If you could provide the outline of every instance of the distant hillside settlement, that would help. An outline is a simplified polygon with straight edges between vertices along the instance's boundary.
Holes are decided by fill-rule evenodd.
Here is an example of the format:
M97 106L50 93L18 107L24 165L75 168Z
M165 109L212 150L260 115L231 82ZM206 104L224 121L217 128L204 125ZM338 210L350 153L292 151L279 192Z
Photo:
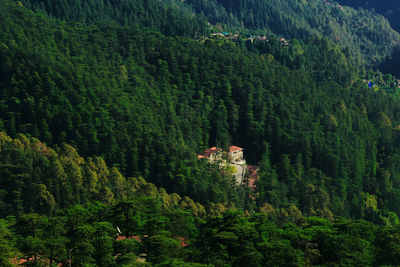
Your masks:
M360 80L370 88L376 91L380 90L381 89L385 91L387 93L393 94L400 95L400 80L393 76L389 75L388 75L387 79L363 79ZM377 80L376 84L375 82Z
M245 40L253 42L255 41L268 42L276 42L283 46L288 46L289 42L284 38L283 37L279 38L273 38L273 40L269 40L265 35L247 35L247 37L245 37ZM228 32L219 32L217 33L213 33L211 34L211 38L216 38L220 37L221 38L225 38L228 40L233 41L235 42L239 40L239 38L244 38L237 34L232 34ZM208 39L208 37L202 37L202 40Z
M236 146L230 146L227 152L220 148L214 147L205 149L202 153L198 155L198 159L207 159L210 163L214 163L218 164L222 167L229 167L234 171L235 183L238 185L244 185L250 187L254 191L256 187L257 182L259 178L259 166L247 165L246 161L243 154L243 148Z

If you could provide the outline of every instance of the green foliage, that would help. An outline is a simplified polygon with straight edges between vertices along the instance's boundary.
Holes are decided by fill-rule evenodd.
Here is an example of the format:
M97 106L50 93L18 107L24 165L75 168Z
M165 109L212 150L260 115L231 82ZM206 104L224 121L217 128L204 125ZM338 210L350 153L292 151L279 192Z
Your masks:
M360 264L364 266L389 265L396 264L400 250L396 244L399 234L399 228L378 226L365 221L347 220L340 219L332 222L321 218L307 217L300 225L276 223L267 219L265 215L254 213L250 217L236 211L229 211L217 217L209 217L205 220L199 220L191 215L187 215L195 220L196 234L187 240L188 246L183 246L181 242L186 236L178 236L164 228L158 235L139 235L132 239L117 238L116 224L111 223L113 216L98 217L96 213L98 205L85 207L76 206L64 211L62 215L54 217L54 221L65 223L64 227L67 231L52 232L55 236L45 233L49 225L53 225L52 218L31 214L19 217L15 225L3 224L2 233L14 232L18 240L17 244L31 264L41 264L49 259L53 264L70 260L76 265L107 266L135 266L139 264L147 264L161 266L241 266L245 265L256 266L272 265L277 266L326 265L347 265L352 266ZM48 249L43 244L57 236L57 246L62 247L62 253L57 253L57 257L51 258L51 254L47 254ZM168 219L172 221L174 212L182 212L177 208L165 208L159 212L154 213L153 217L165 216L164 212L169 211ZM103 214L111 214L115 206L102 206ZM6 261L17 254L2 254ZM171 222L174 227L183 226ZM17 253L15 248L9 246L8 251L12 249ZM141 210L141 203L135 207ZM142 227L138 226L137 231Z
M186 35L205 34L203 17L191 16L186 4L145 1L101 2L23 1L29 8L45 10L48 15L68 22L62 22L31 12L18 3L0 0L0 128L10 135L0 132L0 217L14 216L0 222L0 265L9 265L21 255L33 266L71 261L76 266L135 266L145 262L162 266L241 266L362 265L397 264L400 253L398 246L400 185L399 148L400 100L395 96L371 90L362 82L356 82L360 58L369 56L374 63L387 53L399 38L382 18L362 10L326 8L324 1L278 1L279 5L265 1L227 1L191 3L196 12L207 3L216 8L214 16L230 27L264 30L300 39L291 39L289 43L238 40L237 44L224 39L208 39L204 41L162 35ZM220 166L196 158L196 154L206 147L217 145L224 148L234 144L244 147L246 160L262 167L254 194L244 187L233 185ZM383 75L382 82L393 83L393 77ZM269 12L269 16L259 17L257 12ZM139 29L144 26L163 33ZM384 30L377 32L373 29L381 26ZM365 17L371 20L364 28ZM313 17L314 10L322 11ZM258 208L263 214L253 213Z
M96 200L111 204L129 195L132 181L128 177L143 177L168 191L190 196L194 201L222 203L232 202L237 207L251 210L253 206L245 188L232 185L217 166L196 159L195 154L208 146L236 144L244 148L246 159L252 163L260 162L265 152L264 143L269 143L269 162L261 172L256 201L260 207L269 202L283 218L291 203L304 214L331 218L336 215L352 218L362 218L381 223L388 222L386 210L399 214L398 197L398 151L399 99L368 89L365 84L352 82L356 64L346 49L341 49L324 37L294 42L292 47L256 44L248 44L257 54L248 52L230 42L220 43L211 39L201 42L179 37L166 37L157 33L113 26L88 26L60 23L10 4L1 6L7 19L1 23L0 40L4 45L0 52L2 58L8 62L1 72L0 118L6 131L16 138L18 132L24 132L59 148L56 153L40 143L21 136L11 146L4 136L1 158L0 178L4 187L0 194L3 216L11 213L17 215L31 211L53 214L57 208ZM179 204L200 214L205 211L184 198ZM379 204L375 210L368 209L365 199L366 195L374 196ZM291 68L284 67L269 55L284 51L277 59ZM77 147L86 160L65 142ZM38 154L30 152L27 147L33 147ZM104 162L119 168L108 168ZM155 191L145 185L143 190Z
M36 11L41 11L51 17L66 21L93 24L107 25L111 24L127 26L132 26L136 28L145 28L159 31L167 35L192 36L202 34L206 34L208 31L206 19L202 15L192 16L191 10L182 5L171 5L167 3L153 0L148 1L138 0L111 1L101 0L97 0L86 2L76 0L72 1L60 1L52 0L48 1L40 0L24 0L20 2L26 7Z
M199 1L189 0L185 1L199 13L204 13L209 21L214 25L222 25L226 30L234 32L238 30L253 33L272 33L279 37L303 39L319 36L324 36L339 44L343 48L347 48L354 57L361 57L367 65L373 65L390 53L399 41L399 34L391 28L389 22L382 16L367 10L342 7L329 1L315 0L308 1L288 0L275 0L271 1L261 0L245 0L235 1L225 0ZM362 1L365 5L371 1ZM371 2L380 3L378 0Z
M10 226L7 221L3 220L0 220L0 265L8 267L8 266L12 266L12 259L16 258L20 256L18 251L16 247L15 237L13 237L13 235L10 229Z
M370 219L380 224L383 219L387 220L387 226L379 226L370 222L343 219L333 220L331 215L328 219L313 217L305 217L295 205L291 204L287 207L274 209L267 203L260 209L264 214L254 213L246 215L228 205L214 204L210 206L206 217L205 208L186 197L182 198L175 194L168 195L165 190L159 189L141 179L132 178L126 179L122 177L121 185L126 195L124 199L100 202L86 200L85 205L75 205L61 209L61 202L56 202L55 215L51 216L23 212L27 209L21 204L19 217L0 220L0 244L1 248L0 259L5 267L22 258L27 260L31 265L52 264L69 261L76 265L85 266L135 266L139 264L151 264L163 266L240 266L247 265L254 266L273 265L277 266L322 265L354 265L361 264L365 266L396 263L400 254L396 239L399 235L398 218L393 212L389 212L385 218L378 209L376 196L366 193L359 197L360 210ZM46 151L46 158L50 157L70 166L73 162L78 166L77 173L88 163L94 170L91 176L99 177L98 181L112 181L108 175L112 175L102 159L83 159L71 146L65 145L60 151L60 155L36 140L20 135L14 140L1 133L1 153L10 150L23 152L34 158ZM303 174L300 159L296 159L295 164L291 163L290 157L286 154L282 156L278 172L284 174L281 179L290 186L291 177ZM327 205L323 190L309 185L305 197L309 194L317 194L307 202L320 216L324 216L318 205ZM40 193L30 198L29 210L42 212ZM267 152L263 159L261 178L271 175L264 168L273 169ZM62 165L56 167L66 185L70 179L76 180L65 175ZM92 187L82 182L80 192L84 192ZM106 183L105 187L120 190ZM74 197L73 203L84 197ZM97 193L87 199L95 199ZM44 174L50 171L43 167ZM49 186L49 195L54 193ZM81 179L87 180L83 172ZM269 152L269 146L265 144L265 148ZM60 185L61 191L67 190ZM314 176L323 174L317 172ZM31 187L28 181L26 187Z
M355 8L361 7L367 9L372 10L385 16L389 21L394 29L398 31L400 30L400 5L398 1L394 0L379 0L381 1L375 0L366 1L358 0L341 0L337 1L345 5L351 6Z
M164 189L158 189L152 184L147 182L142 178L126 178L115 168L109 169L101 157L83 159L74 148L65 143L58 153L37 140L20 134L18 138L12 139L0 132L1 143L0 154L1 212L1 218L10 215L23 216L24 213L36 212L41 214L54 215L58 209L66 208L74 204L84 204L93 203L91 212L96 213L100 217L104 217L104 204L99 203L116 204L113 210L114 222L119 224L124 231L124 235L131 236L132 228L142 224L144 213L148 219L157 206L159 211L163 207L181 207L190 213L201 216L207 214L204 206L187 197L182 198L176 194L169 195ZM47 231L57 231L63 227L63 223L54 220ZM187 222L186 213L175 213L174 222ZM179 230L182 234L192 231L182 226ZM134 208L139 202L143 202L141 206L144 210L138 210ZM81 212L77 207L75 211L79 218ZM130 199L133 195L138 197L134 200ZM36 221L31 218L26 221ZM156 229L155 225L148 227ZM58 247L53 250L60 250Z

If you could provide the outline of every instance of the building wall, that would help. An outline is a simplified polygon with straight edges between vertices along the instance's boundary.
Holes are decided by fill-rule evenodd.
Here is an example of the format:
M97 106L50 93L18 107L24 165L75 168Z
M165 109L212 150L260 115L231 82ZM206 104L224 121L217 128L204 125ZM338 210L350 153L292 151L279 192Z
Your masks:
M243 150L236 150L238 151L234 151L229 153L230 157L230 160L233 161L238 161L242 159L243 159Z

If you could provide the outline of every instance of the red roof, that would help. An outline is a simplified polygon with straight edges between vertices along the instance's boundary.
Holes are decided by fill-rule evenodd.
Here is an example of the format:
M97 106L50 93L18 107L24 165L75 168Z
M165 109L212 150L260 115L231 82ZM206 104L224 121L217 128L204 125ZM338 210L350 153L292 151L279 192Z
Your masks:
M25 267L25 264L35 261L35 259L34 257L30 257L28 260L24 258L20 258L22 259L15 258L11 259L12 264L24 265ZM36 258L37 263L38 262L45 263L46 265L50 264L50 260L48 259ZM56 263L58 267L59 266L65 266L61 263ZM54 262L53 263L54 265Z
M229 148L229 152L233 152L238 150L242 150L243 148L235 146L230 146Z
M189 240L187 238L179 236L180 237L176 237L177 240L181 242L180 243L182 247L186 247L189 246Z
M252 165L248 165L247 168L249 171L253 172L258 170L259 168L259 166Z
M202 155L201 155L196 156L199 158L197 159L201 159L206 157Z
M256 188L256 180L255 179L251 179L249 178L247 182L248 187L252 188L252 189Z
M216 147L213 147L205 149L203 153L202 152L201 156L209 158L207 157L209 157L213 154L216 153L222 149Z

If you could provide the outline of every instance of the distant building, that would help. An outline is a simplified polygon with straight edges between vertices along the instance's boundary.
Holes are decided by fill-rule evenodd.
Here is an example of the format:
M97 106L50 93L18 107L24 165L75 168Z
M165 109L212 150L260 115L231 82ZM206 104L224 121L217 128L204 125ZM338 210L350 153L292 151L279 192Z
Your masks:
M282 45L286 46L289 45L288 41L284 38L280 38L279 41L281 44Z
M212 162L216 160L221 160L222 158L222 151L224 151L220 148L215 147L211 147L204 150L203 153L202 153L197 156L199 160L200 159L205 158Z
M240 162L244 160L243 155L243 148L235 146L230 146L229 148L229 152L228 157L229 155L229 161L233 163L238 162Z
M225 36L221 33L212 33L211 36L223 36L221 37Z
M230 146L228 152L227 152L220 148L214 147L208 148L204 150L201 154L197 155L198 159L206 159L210 162L217 162L220 166L225 167L229 166L234 169L235 184L239 185L243 184L246 172L246 162L243 156L243 148L235 146Z
M228 38L227 36L228 40L234 41L238 41L239 37L239 34L234 34L233 36L228 36Z
M259 41L268 42L268 40L266 36L264 35L262 35L258 37L258 39Z

